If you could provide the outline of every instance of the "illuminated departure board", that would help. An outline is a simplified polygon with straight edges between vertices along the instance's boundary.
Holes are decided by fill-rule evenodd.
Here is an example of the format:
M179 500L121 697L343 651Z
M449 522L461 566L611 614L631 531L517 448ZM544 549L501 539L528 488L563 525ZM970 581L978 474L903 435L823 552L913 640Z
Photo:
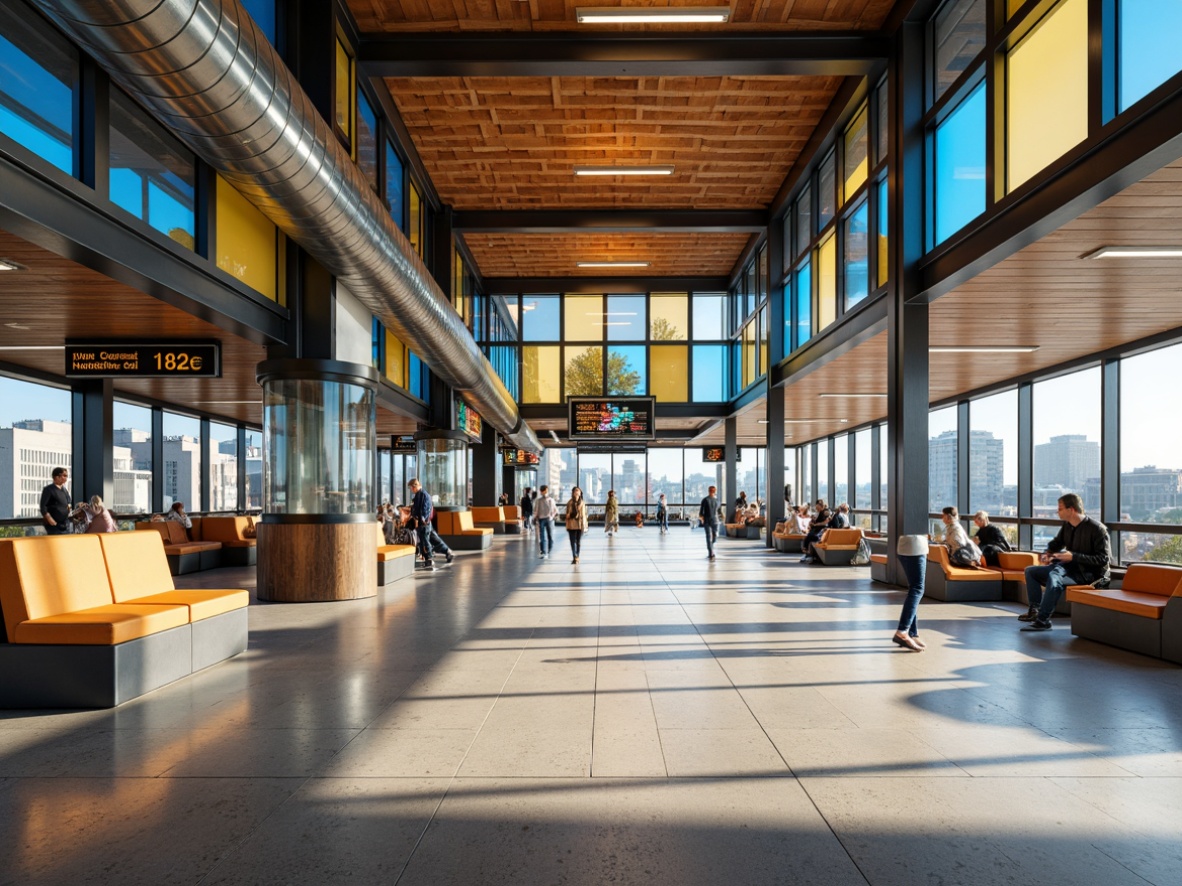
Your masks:
M65 348L65 376L72 378L103 377L221 377L220 346L217 342L143 342L137 343L68 343Z
M624 441L651 440L655 438L655 397L626 397L606 398L572 397L568 399L569 419L569 436L571 440L615 440Z
M725 447L704 447L702 457L703 462L710 463L721 463L725 462ZM736 448L736 461L741 463L742 457L742 448Z

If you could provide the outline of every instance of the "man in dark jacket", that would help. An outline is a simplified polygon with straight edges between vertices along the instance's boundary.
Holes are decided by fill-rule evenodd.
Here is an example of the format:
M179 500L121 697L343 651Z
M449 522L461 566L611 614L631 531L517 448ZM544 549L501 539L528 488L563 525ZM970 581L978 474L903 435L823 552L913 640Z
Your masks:
M68 477L68 470L63 467L55 467L52 472L52 483L45 486L42 491L40 501L40 513L42 517L46 534L63 534L69 531L69 517L72 507L72 501L70 493L65 487Z
M699 521L705 530L709 561L715 559L714 546L717 537L718 523L718 500L716 496L716 486L710 486L706 497L702 499L699 512Z
M1021 631L1043 631L1051 629L1051 616L1067 584L1089 584L1099 581L1106 583L1110 580L1111 547L1108 532L1104 525L1085 515L1081 497L1074 492L1058 498L1058 513L1063 522L1059 532L1040 556L1041 565L1026 567L1025 576L1030 606L1028 612L1018 618L1027 623Z
M433 505L431 497L422 487L417 479L411 479L408 484L408 488L413 494L410 517L414 520L420 549L425 561L426 569L435 570L433 553L438 552L444 554L448 563L452 562L453 554L436 532L432 524Z

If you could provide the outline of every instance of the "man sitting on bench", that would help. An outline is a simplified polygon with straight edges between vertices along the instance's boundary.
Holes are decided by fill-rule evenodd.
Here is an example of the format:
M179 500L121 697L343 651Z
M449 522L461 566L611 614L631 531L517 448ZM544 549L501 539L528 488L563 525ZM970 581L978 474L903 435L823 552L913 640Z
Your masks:
M1108 531L1104 525L1084 514L1084 507L1079 494L1069 493L1058 498L1058 513L1063 522L1058 533L1040 556L1040 565L1024 569L1030 609L1018 619L1029 623L1020 629L1024 631L1045 631L1051 629L1051 615L1068 584L1089 584L1103 582L1105 587L1110 580L1111 549Z

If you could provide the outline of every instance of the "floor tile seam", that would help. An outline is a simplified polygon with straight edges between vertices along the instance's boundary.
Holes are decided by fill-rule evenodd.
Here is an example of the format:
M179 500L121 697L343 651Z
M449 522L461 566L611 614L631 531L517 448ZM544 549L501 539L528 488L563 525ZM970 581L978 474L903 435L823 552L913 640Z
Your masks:
M197 880L195 886L202 886L210 880L219 868L240 851L253 836L260 832L264 825L276 815L310 781L312 777L304 777L298 786L256 823L255 827L250 829L237 840L233 842L221 856L215 860L209 870Z

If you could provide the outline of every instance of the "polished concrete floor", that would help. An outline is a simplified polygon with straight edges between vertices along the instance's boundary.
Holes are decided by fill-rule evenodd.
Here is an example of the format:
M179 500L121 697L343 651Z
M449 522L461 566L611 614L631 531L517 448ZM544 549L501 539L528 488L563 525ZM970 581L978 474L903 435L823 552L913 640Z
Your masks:
M701 531L625 528L614 540L590 532L579 567L572 566L561 531L553 560L539 561L533 538L499 537L490 553L459 555L453 565L400 582L372 599L339 604L251 605L251 649L240 657L109 712L0 712L0 883L715 884L1182 884L1182 668L1072 638L1064 621L1046 634L1019 634L1014 605L926 603L920 612L927 653L905 652L889 642L903 594L868 581L868 569L809 567L752 541L719 540L719 560L707 564ZM218 570L185 586L253 586L253 570Z

